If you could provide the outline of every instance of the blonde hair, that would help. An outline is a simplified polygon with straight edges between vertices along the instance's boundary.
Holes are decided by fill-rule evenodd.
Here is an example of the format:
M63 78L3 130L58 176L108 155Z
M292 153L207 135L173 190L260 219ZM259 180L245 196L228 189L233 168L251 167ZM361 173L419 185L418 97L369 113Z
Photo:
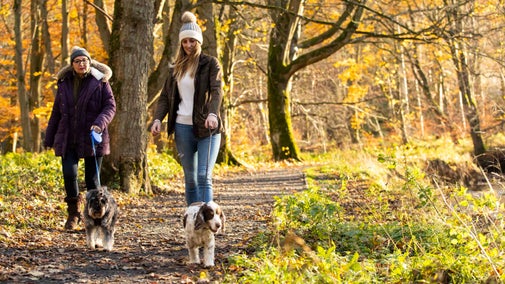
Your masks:
M186 54L181 43L178 50L177 49L174 65L174 75L177 81L180 81L186 72L189 72L190 77L194 78L198 67L199 59L201 52L201 44L196 40L196 45L191 54Z

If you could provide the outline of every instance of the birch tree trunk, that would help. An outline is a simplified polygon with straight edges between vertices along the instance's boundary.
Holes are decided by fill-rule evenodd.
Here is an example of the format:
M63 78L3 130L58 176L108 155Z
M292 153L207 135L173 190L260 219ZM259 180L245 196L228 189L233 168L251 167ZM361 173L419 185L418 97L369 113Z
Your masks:
M400 55L399 53L400 61L400 71L398 75L400 84L399 91L400 91L399 98L400 104L399 109L401 117L401 132L402 142L406 145L409 141L409 136L408 132L409 122L407 118L409 114L410 110L409 93L407 76L405 60L405 50L401 43L399 45Z
M110 66L115 72L113 78L112 85L117 106L116 115L110 126L111 144L111 155L104 159L104 171L109 179L113 177L118 177L121 190L130 193L138 193L142 191L151 194L151 186L148 173L147 154L147 148L148 136L146 127L147 111L147 88L149 69L153 51L153 27L155 13L153 1L135 0L119 0L115 2L114 17L110 44Z

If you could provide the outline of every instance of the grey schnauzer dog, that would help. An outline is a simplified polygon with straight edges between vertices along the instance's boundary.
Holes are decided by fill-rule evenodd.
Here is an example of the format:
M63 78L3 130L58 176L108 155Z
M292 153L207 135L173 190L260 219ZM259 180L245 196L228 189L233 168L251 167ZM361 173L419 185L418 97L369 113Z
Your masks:
M112 250L114 243L115 226L118 218L119 212L116 201L106 187L101 187L101 188L88 191L86 195L86 204L84 212L84 216L87 239L87 246L92 250L102 245L105 250L110 251Z

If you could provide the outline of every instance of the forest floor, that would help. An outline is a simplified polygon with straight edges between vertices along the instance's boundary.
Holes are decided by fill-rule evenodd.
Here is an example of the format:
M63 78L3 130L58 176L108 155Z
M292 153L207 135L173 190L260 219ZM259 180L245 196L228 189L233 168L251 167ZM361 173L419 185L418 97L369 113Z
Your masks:
M227 258L232 255L248 252L251 238L266 229L274 202L274 197L299 191L307 188L305 177L301 168L284 168L282 169L250 173L237 173L214 178L214 189L215 201L221 205L226 216L226 232L216 236L216 266L208 269L195 265L187 265L188 256L185 247L182 223L182 218L185 208L184 195L181 189L170 192L157 191L153 197L140 197L129 201L118 200L121 212L113 251L89 250L86 246L84 229L73 232L66 232L62 229L35 228L30 235L18 246L0 245L0 282L5 283L173 283L220 282L226 273L231 273Z

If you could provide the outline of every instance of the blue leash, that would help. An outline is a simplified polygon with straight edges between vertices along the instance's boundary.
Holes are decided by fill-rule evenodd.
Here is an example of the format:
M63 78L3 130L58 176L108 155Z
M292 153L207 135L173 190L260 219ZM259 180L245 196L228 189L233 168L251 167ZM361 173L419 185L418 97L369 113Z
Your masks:
M97 173L98 187L100 188L101 186L99 168L98 163L96 155L96 151L95 142L98 144L101 143L102 140L101 133L98 133L92 130L90 134L91 138L93 152L95 160L96 171Z

